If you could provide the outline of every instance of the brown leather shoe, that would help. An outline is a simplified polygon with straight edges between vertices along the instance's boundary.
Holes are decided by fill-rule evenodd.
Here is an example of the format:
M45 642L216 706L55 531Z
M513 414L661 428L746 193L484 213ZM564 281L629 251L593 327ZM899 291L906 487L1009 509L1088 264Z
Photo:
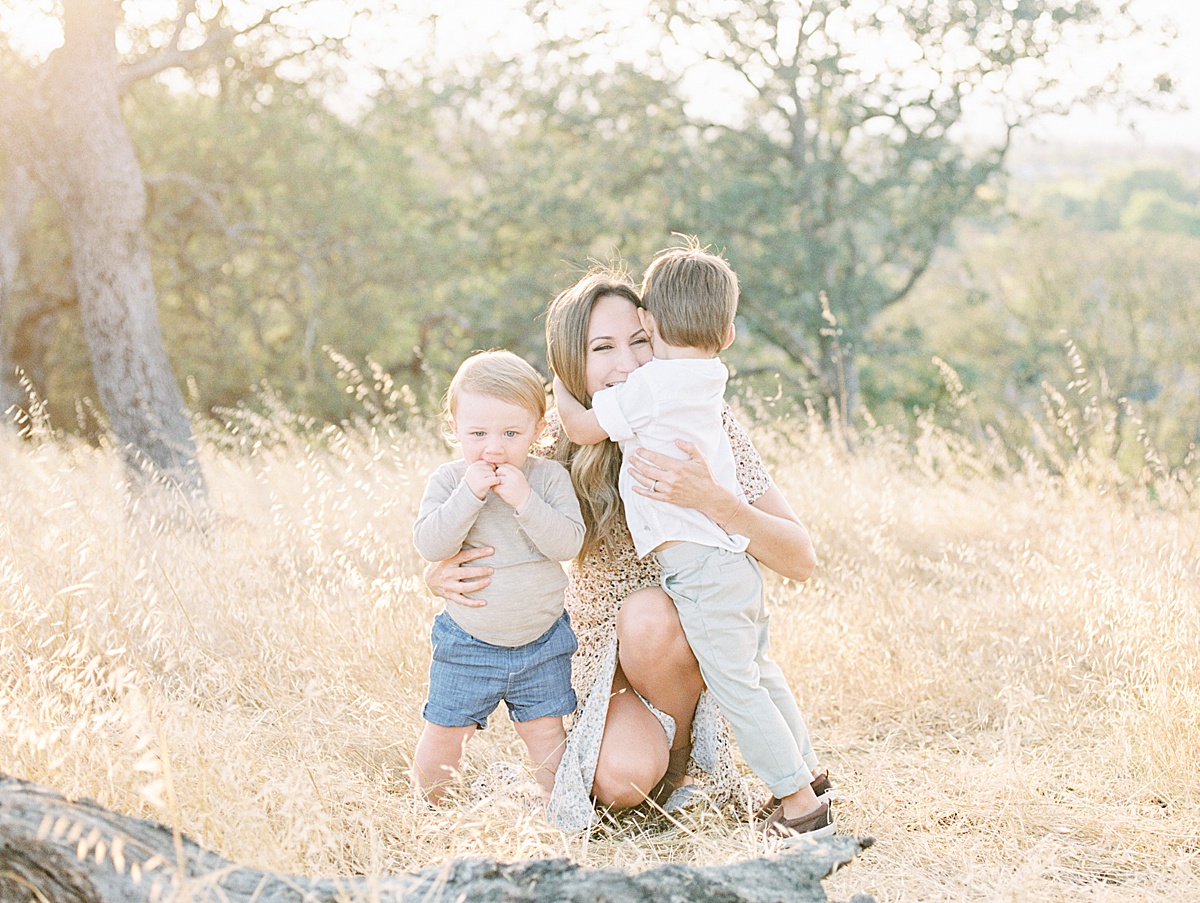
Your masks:
M822 802L818 808L809 814L792 819L788 819L783 816L782 806L776 809L762 826L764 834L782 837L786 840L801 838L818 839L832 835L837 831L828 803Z
M832 785L827 772L814 774L814 778L810 785L819 802L830 803L837 798L837 794ZM760 823L764 821L775 811L779 808L781 800L774 795L756 811L753 817L754 823Z

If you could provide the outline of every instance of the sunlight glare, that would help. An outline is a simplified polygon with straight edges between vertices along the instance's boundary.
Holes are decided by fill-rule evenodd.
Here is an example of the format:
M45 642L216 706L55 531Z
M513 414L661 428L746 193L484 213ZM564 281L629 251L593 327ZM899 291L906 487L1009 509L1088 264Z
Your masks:
M0 5L0 36L20 55L31 60L42 60L63 42L63 36L61 22L55 12L53 3L48 0L33 2L19 0L14 4L7 3Z
M461 0L450 5L439 0L409 0L398 15L360 14L371 8L369 0L312 0L296 6L294 15L325 35L344 37L348 46L346 105L359 109L379 87L379 72L418 72L425 63L455 66L488 53L502 59L522 59L535 54L539 33L525 14L523 0ZM1190 0L1133 0L1134 9L1150 22L1166 16L1179 26L1181 38L1162 48L1143 36L1118 45L1056 48L1053 66L1065 98L1103 83L1106 73L1117 63L1143 89L1161 74L1174 85L1174 101L1161 97L1148 108L1092 111L1077 107L1069 116L1049 118L1032 130L1045 137L1129 140L1133 128L1140 140L1196 147L1200 139L1200 58L1191 51L1200 28L1200 4ZM648 18L648 0L572 0L553 15L549 37L569 37L594 27L602 36L588 65L602 66L643 60L661 50L666 71L682 78L690 107L702 106L705 118L734 126L745 117L744 105L754 92L728 67L703 59L715 36L703 27L675 30L679 45L666 44ZM830 16L831 38L844 43L845 61L866 82L897 82L917 92L938 89L920 50L904 32L895 8L880 0L849 0L850 5ZM42 61L63 41L59 0L0 0L0 40L31 64ZM983 75L969 91L976 106L993 109L996 123L1003 121L1003 111L1029 84L1030 75L1018 64L1010 76ZM788 58L802 41L818 52L822 35L801 35L803 3L784 4L778 31L766 53ZM127 21L144 25L173 19L180 0L123 0ZM978 50L964 44L963 35L952 32L942 46L925 50L952 67L969 68ZM236 22L262 8L262 0L231 0ZM875 19L871 28L854 28L850 7ZM196 39L188 30L181 43ZM1123 0L1100 0L1109 7ZM974 125L987 131L995 125Z

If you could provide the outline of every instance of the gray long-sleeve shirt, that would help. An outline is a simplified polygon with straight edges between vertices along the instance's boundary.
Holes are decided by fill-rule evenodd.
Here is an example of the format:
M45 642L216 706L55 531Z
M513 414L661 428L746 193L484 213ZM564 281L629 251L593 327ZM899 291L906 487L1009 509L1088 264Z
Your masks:
M491 584L468 597L487 599L488 605L476 609L448 601L445 609L459 626L483 642L509 647L530 643L546 632L563 611L563 594L568 581L560 563L577 555L584 537L584 524L568 471L556 462L530 456L522 468L532 492L520 515L491 490L483 500L478 499L463 480L467 465L460 459L440 466L429 479L414 528L414 546L424 559L436 562L450 557L465 548L492 547L496 553L472 563L494 567Z

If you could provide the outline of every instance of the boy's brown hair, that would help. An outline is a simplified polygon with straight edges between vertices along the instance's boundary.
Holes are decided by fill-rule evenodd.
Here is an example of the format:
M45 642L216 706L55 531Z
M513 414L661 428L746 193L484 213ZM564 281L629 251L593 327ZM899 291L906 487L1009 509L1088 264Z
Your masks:
M701 246L696 237L687 237L682 247L671 248L658 253L645 272L642 284L642 303L653 316L660 338L670 345L699 348L715 355L723 349L736 313L739 289L736 274L724 259Z
M446 410L451 417L456 414L459 397L464 394L476 394L500 400L526 409L539 420L544 418L547 408L546 384L534 367L522 358L506 350L491 350L477 353L464 360L453 377L446 394Z

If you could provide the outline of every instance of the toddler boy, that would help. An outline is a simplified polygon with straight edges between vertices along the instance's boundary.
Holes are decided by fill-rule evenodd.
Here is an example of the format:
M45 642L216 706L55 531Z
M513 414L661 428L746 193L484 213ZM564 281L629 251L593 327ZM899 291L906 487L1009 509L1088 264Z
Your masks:
M463 458L440 466L429 479L414 528L414 543L421 556L430 561L446 560L465 548L492 547L495 553L482 561L495 569L483 600L474 605L448 601L433 623L429 695L422 714L426 722L414 755L413 790L433 802L440 800L454 776L467 741L502 699L535 765L535 775L544 799L549 797L566 738L562 719L577 707L571 683L571 657L577 646L562 601L567 578L559 562L573 558L581 547L585 528L569 474L560 463L528 455L544 425L546 385L531 365L509 351L488 351L471 356L458 368L447 393L448 421Z

